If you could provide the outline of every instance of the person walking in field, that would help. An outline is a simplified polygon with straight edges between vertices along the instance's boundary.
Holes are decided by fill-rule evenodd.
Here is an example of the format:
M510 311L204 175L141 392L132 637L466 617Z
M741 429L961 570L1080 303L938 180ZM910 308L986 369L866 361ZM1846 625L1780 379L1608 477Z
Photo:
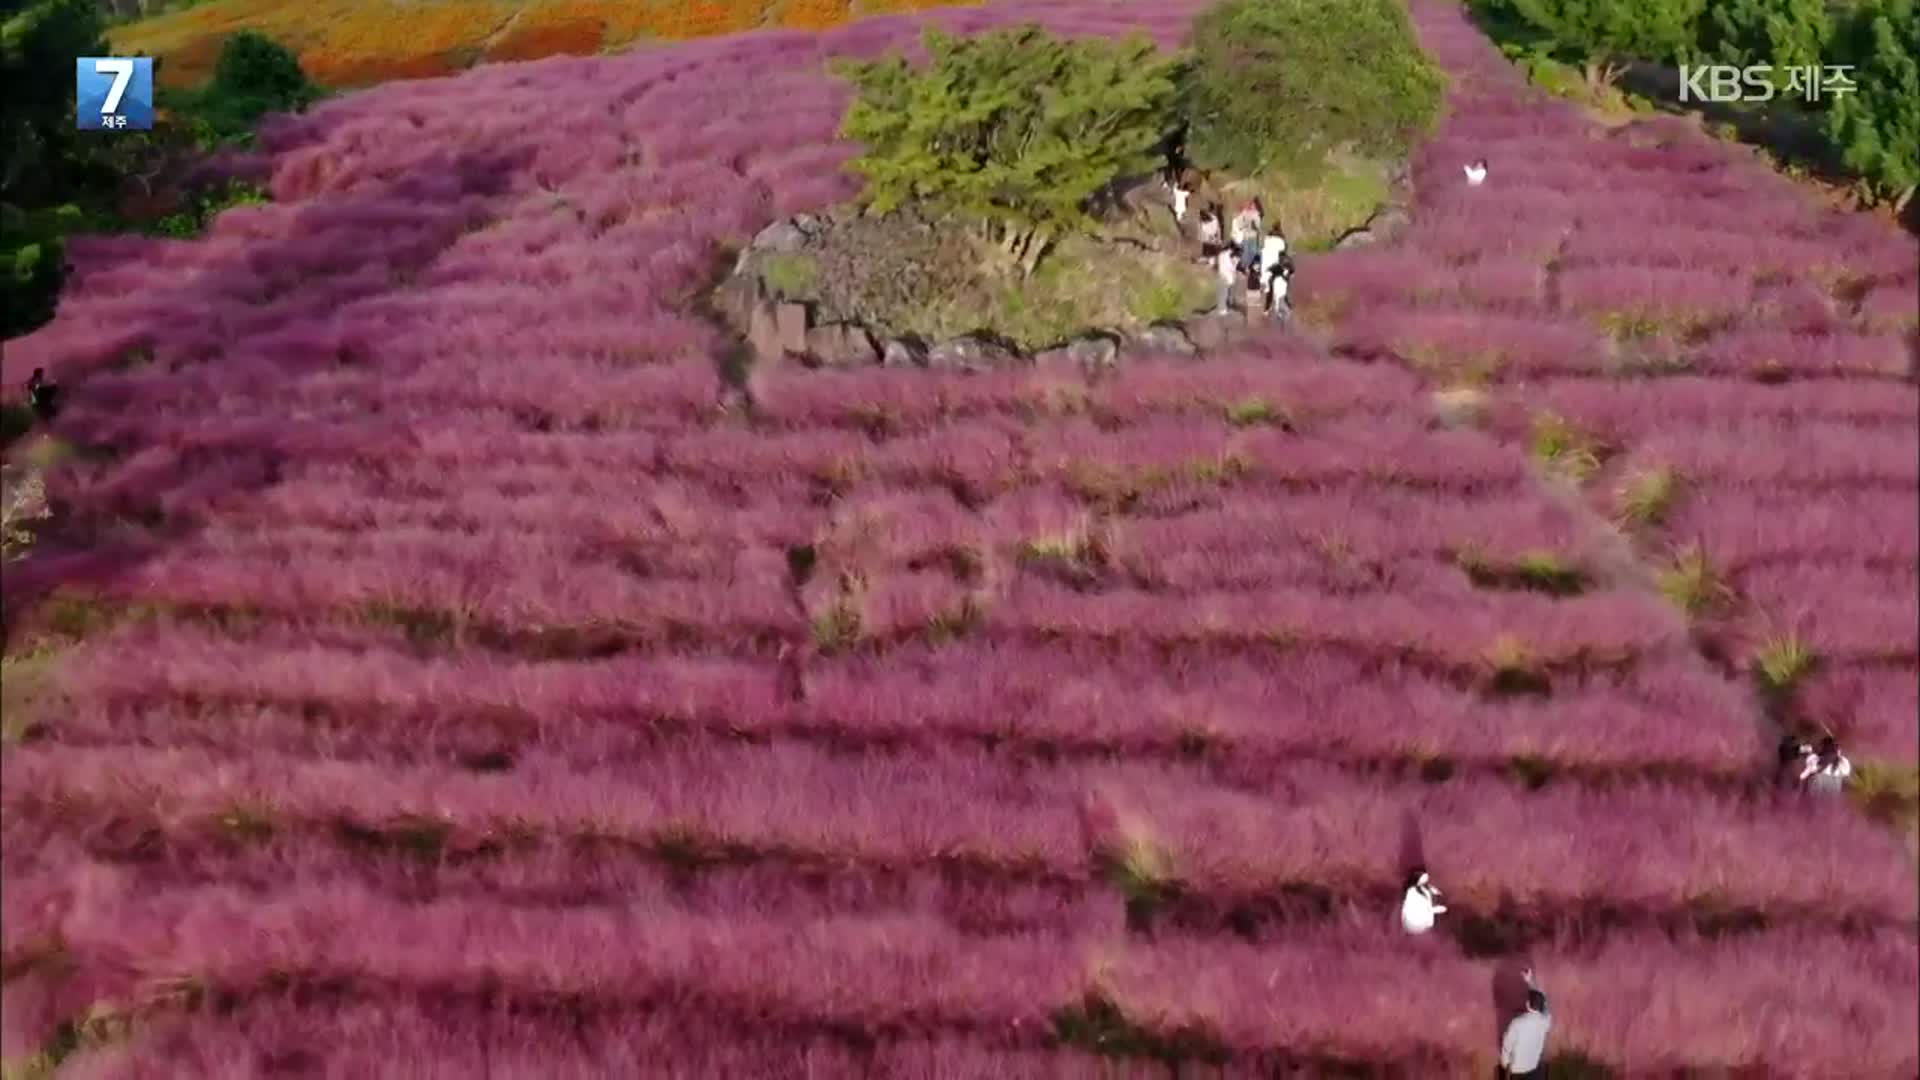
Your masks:
M1851 764L1838 748L1836 740L1830 735L1822 738L1816 751L1804 764L1799 779L1811 790L1824 793L1840 793L1853 772Z
M1546 1076L1544 1062L1546 1039L1551 1027L1551 1019L1546 996L1537 983L1532 969L1528 968L1522 973L1528 987L1525 1010L1509 1022L1503 1035L1500 1054L1500 1074L1508 1080L1524 1080Z
M1469 186L1480 186L1485 181L1488 172L1487 163L1484 159L1479 159L1463 168Z
M1789 733L1782 736L1778 748L1778 757L1775 775L1776 786L1793 787L1798 785L1803 772L1816 757L1813 747L1797 735Z
M1430 876L1423 866L1415 869L1408 876L1403 897L1401 918L1404 930L1411 935L1419 935L1431 931L1435 924L1435 916L1448 910L1438 903L1440 891L1432 885Z
M31 374L26 384L28 403L31 410L41 421L45 422L53 419L58 410L60 386L46 379L44 368L36 367Z

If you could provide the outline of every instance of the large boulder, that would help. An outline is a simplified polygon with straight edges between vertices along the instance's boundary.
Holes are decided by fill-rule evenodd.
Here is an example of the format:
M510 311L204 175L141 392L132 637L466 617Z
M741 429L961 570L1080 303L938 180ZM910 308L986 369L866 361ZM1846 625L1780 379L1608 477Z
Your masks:
M1236 338L1243 335L1248 321L1244 315L1230 313L1225 315L1209 314L1192 317L1183 324L1183 332L1197 351L1212 352L1223 348Z
M885 341L880 347L880 360L883 365L889 367L925 367L927 359L927 348L917 340L905 338L892 338Z
M822 367L852 367L876 364L881 360L880 351L867 331L861 327L849 324L834 324L812 328L807 331L805 355Z
M1388 204L1379 208L1367 222L1366 229L1381 241L1390 242L1398 238L1411 224L1411 215L1403 206Z
M751 242L750 248L757 252L768 252L789 253L797 251L806 244L807 234L800 226L790 219L771 224L757 233Z
M809 312L805 304L794 302L783 302L774 305L773 312L779 350L784 353L805 354L808 347Z
M758 275L745 274L729 276L714 293L713 302L714 309L726 323L734 327L749 326L755 306L765 300L765 291Z
M1118 341L1110 335L1098 332L1083 335L1064 345L1037 354L1034 358L1035 365L1053 368L1073 368L1088 371L1093 371L1114 366L1118 359L1119 347Z
M1015 365L1025 361L1013 347L982 335L970 334L939 343L929 350L926 357L926 366L933 369L963 371L987 371Z
M1380 238L1365 226L1350 230L1341 236L1333 245L1335 250L1347 250L1370 246L1378 242Z
M769 361L778 359L783 353L774 304L762 298L752 304L747 322L747 343L759 359Z
M1191 357L1197 353L1195 345L1178 325L1168 324L1154 324L1133 337L1124 351L1131 356L1166 356Z

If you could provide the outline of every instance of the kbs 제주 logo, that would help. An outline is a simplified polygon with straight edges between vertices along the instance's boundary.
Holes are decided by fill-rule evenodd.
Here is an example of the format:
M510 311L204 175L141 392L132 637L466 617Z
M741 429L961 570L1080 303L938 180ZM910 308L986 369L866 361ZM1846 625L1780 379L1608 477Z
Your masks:
M153 73L151 57L82 57L77 59L77 126L79 130L151 130L153 126Z

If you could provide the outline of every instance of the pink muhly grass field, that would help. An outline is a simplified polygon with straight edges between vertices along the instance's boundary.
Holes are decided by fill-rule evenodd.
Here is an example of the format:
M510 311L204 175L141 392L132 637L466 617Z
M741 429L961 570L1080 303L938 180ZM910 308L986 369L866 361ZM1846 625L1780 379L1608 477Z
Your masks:
M924 24L966 31L1036 19L1062 33L1183 38L1202 0L1148 7L1049 0L864 20L826 34L771 32L391 84L268 121L256 148L207 165L267 185L276 201L226 212L198 239L80 238L58 319L6 346L5 380L44 365L71 389L51 433L80 449L48 473L59 525L7 572L9 745L0 759L0 930L9 969L0 1054L25 1061L89 1018L139 1012L124 1040L85 1041L64 1070L97 1077L259 1074L1144 1077L1168 1071L1067 1013L1113 1009L1131 1029L1220 1046L1230 1073L1344 1067L1443 1077L1491 1067L1512 968L1531 959L1554 1000L1554 1048L1620 1071L1913 1074L1919 888L1901 838L1852 807L1769 792L1773 734L1750 688L1697 650L1704 627L1739 669L1785 639L1819 655L1782 708L1837 733L1862 769L1914 763L1916 392L1909 382L1913 244L1863 216L1828 213L1757 163L1670 118L1608 129L1530 86L1454 4L1415 0L1415 28L1453 80L1442 125L1413 155L1414 221L1400 241L1301 258L1298 326L1201 359L1125 362L1111 372L755 369L749 406L719 378L730 341L697 310L716 268L770 221L850 196L838 126L849 91L822 62L917 45ZM1698 543L1745 606L1701 628L1656 592L1656 563ZM1532 458L1535 421L1560 414L1608 451L1582 491ZM1428 938L1404 940L1393 921L1403 872L1426 862L1453 909ZM1663 466L1679 481L1660 520L1614 527L1624 483ZM1438 422L1431 391L1471 384L1489 396L1485 429ZM1669 334L1688 373L1630 379L1637 335ZM1586 575L1570 596L1486 578L1525 563ZM1459 165L1488 157L1490 185L1468 190Z

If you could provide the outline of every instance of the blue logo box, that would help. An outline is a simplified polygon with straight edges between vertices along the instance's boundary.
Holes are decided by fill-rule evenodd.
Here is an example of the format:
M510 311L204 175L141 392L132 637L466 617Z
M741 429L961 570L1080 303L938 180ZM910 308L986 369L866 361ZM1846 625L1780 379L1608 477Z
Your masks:
M79 130L152 130L154 117L152 57L82 57L77 59L77 126Z

